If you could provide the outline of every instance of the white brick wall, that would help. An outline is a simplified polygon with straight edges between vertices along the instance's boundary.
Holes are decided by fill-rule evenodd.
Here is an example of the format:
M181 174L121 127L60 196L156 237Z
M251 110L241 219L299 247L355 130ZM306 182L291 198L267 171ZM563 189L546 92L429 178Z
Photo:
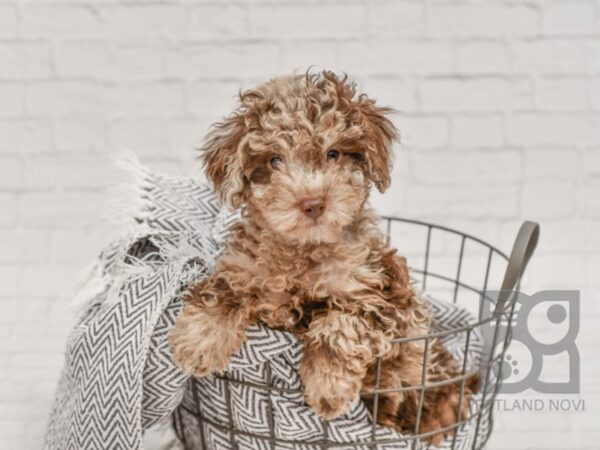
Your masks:
M106 158L111 149L125 146L136 150L150 166L176 173L198 173L193 150L211 122L230 109L237 91L267 77L312 65L349 72L371 94L400 111L395 120L403 135L393 186L385 196L374 196L380 211L430 220L473 232L508 249L523 218L542 222L542 239L525 285L528 289L563 288L582 289L582 322L578 341L582 359L582 397L586 402L585 413L509 412L500 413L490 449L597 449L600 433L599 345L600 289L600 0L516 0L262 1L180 1L0 0L0 448L25 449L39 448L71 318L65 296L82 267L98 252L107 236L103 209L104 187L118 177Z

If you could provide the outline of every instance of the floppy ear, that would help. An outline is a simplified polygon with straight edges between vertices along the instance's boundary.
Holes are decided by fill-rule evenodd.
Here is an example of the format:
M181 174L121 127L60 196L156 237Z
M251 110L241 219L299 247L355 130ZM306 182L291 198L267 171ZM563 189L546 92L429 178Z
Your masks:
M380 192L384 191L389 187L391 180L391 174L393 159L393 144L399 137L398 132L393 124L385 115L394 111L390 108L376 106L374 101L363 95L359 96L355 104L355 111L360 126L363 130L365 135L365 154L369 178L374 182Z
M206 173L223 203L233 209L237 209L241 204L244 185L241 150L245 133L244 117L237 113L214 125L201 149Z

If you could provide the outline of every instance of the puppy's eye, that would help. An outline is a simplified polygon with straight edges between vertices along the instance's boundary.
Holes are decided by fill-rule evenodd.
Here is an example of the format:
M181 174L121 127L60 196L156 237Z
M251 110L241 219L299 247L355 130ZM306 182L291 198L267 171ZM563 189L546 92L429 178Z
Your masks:
M340 152L339 151L335 149L332 149L327 152L327 159L332 161L336 161L338 160L340 156Z
M363 162L364 160L364 156L362 153L356 152L352 152L350 153L345 153L345 155L349 156L349 157L358 162Z
M270 161L270 163L273 169L278 169L282 167L283 163L283 158L279 156L273 156Z

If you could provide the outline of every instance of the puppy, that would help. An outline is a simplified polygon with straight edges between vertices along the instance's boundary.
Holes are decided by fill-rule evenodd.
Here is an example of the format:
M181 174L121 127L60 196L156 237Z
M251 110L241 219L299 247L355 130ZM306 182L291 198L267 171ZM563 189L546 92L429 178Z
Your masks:
M225 370L231 355L243 344L247 327L259 321L271 327L293 332L303 340L304 352L300 370L307 404L323 419L338 418L363 392L367 405L372 408L372 391L376 384L376 359L381 358L380 389L418 387L422 381L425 347L424 340L392 345L389 340L430 333L430 315L411 287L405 260L388 247L367 201L372 184L383 192L390 184L393 145L398 133L386 116L391 110L356 92L355 84L328 71L316 74L296 75L277 78L240 94L240 105L233 114L214 126L202 150L207 175L225 205L233 209L241 208L242 220L232 227L225 252L219 257L213 274L192 288L169 338L174 360L187 372L200 377ZM424 404L416 431L420 390L392 392L379 395L378 422L404 432L429 433L467 417L469 399L475 387L471 379L465 387L463 402L459 405L460 381L424 390ZM461 374L456 362L438 341L428 343L427 383L443 382ZM439 443L447 432L427 435L429 442Z

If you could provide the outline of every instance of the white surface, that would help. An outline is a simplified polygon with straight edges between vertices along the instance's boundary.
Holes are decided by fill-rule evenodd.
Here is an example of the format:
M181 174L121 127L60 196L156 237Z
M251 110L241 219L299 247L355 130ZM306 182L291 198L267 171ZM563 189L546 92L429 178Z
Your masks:
M70 322L65 293L108 236L102 221L103 189L117 174L106 159L111 148L134 148L151 167L174 173L200 173L192 148L200 141L210 123L230 110L237 90L270 76L309 66L347 71L369 94L401 111L394 119L402 133L392 189L373 201L382 212L429 220L469 231L508 250L522 219L539 220L542 225L542 237L525 286L530 293L545 288L582 289L582 322L578 341L582 362L582 391L586 412L505 412L500 415L490 449L597 449L600 438L599 335L600 247L600 2L590 0L472 1L274 2L160 2L0 0L0 447L14 450L39 448ZM553 330L540 319L535 328Z

